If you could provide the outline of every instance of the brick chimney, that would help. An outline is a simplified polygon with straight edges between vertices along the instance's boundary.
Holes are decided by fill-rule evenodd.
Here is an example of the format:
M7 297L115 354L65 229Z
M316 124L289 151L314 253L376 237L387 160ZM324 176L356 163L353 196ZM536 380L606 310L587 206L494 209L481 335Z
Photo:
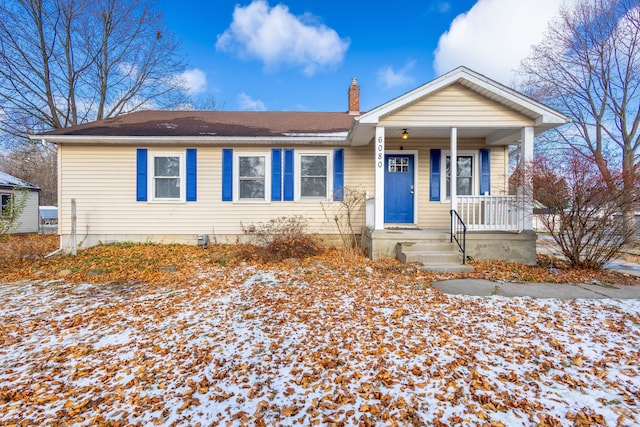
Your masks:
M351 115L360 115L360 88L355 77L352 80L348 90L348 113Z

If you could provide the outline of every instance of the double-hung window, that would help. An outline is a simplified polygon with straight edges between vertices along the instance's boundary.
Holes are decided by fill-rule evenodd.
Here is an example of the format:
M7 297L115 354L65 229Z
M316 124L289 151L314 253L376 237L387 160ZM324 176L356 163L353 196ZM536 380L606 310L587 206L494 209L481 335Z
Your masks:
M456 195L472 195L477 194L477 154L473 152L459 152L457 156L456 167ZM446 171L444 183L446 198L450 198L451 194L451 156L447 152L445 155L445 163Z
M153 154L151 164L152 188L153 200L184 200L184 158L182 154Z
M269 174L267 173L269 169L269 156L265 153L238 153L236 157L236 168L233 168L237 171L236 188L237 200L242 201L266 201L269 197Z
M329 176L330 164L330 156L327 154L301 154L298 156L299 172L299 199L326 199L328 196L328 191L330 187Z
M300 170L301 190L300 188L302 198L309 197L326 197L327 193L327 164L328 156L324 155L301 155L301 165Z

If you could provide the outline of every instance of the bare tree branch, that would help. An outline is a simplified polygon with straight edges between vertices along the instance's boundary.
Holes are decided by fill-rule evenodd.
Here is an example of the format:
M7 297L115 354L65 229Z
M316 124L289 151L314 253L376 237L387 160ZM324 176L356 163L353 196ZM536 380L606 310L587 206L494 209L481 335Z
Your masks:
M581 0L572 8L562 10L558 19L549 26L544 41L533 48L532 53L522 64L522 89L533 97L563 112L573 119L573 123L558 130L559 139L593 161L610 191L614 191L618 182L617 175L621 171L624 198L633 198L637 191L635 187L638 151L640 147L640 6L636 0ZM636 206L625 202L619 208L624 208L625 227L635 230L636 224L633 216ZM634 239L637 233L626 233Z
M178 44L167 30L152 0L7 0L0 3L0 131L19 137L35 132L71 126L93 120L111 117L145 107L162 109L175 107L185 103L186 91L171 78L184 70L184 64L177 54Z

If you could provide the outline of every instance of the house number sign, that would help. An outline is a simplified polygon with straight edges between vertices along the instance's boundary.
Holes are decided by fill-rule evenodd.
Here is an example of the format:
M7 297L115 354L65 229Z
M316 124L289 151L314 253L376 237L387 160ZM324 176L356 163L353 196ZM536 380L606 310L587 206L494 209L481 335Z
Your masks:
M384 140L382 136L379 136L377 140L376 149L376 158L377 168L383 168L384 162L383 150L384 148Z

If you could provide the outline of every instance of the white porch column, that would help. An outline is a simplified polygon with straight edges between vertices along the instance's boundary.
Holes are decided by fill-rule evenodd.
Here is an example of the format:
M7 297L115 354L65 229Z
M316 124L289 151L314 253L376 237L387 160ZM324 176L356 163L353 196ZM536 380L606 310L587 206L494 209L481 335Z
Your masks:
M385 162L384 158L385 148L385 127L376 127L374 144L375 146L375 192L374 215L374 230L384 230L384 182Z
M525 167L525 171L529 168L534 158L534 127L523 127L521 131L521 165ZM522 194L524 198L523 209L523 230L533 230L533 196L532 191L528 191L532 188L532 182L523 183L524 187L524 191L521 189ZM526 180L531 181L532 179L527 171L524 175Z
M457 188L457 128L451 128L450 143L450 206L450 210L457 210L457 196L456 192ZM445 170L440 172L446 174L446 162L443 166Z

